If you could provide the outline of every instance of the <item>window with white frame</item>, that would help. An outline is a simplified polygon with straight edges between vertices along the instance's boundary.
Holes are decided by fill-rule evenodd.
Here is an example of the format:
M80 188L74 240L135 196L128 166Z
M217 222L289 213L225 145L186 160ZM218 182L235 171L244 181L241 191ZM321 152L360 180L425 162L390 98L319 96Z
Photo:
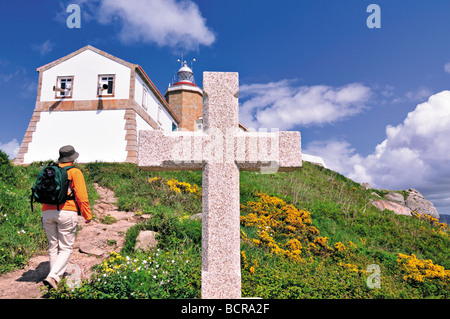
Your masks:
M202 131L203 129L203 120L201 119L199 119L195 121L196 126L196 130L198 131Z
M58 76L57 79L57 83L55 87L54 88L55 94L55 98L68 98L72 97L73 85L73 76Z
M157 119L158 124L162 125L160 124L162 124L161 119L162 121L162 108L159 104L158 108Z
M146 111L148 108L148 91L146 87L143 87L142 102L142 106Z
M115 75L99 75L98 88L98 96L114 96L115 84Z

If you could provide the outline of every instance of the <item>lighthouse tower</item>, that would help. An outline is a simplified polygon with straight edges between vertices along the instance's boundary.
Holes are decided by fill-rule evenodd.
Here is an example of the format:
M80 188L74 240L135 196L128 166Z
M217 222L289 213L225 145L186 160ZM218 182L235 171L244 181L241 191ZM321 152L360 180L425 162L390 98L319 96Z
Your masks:
M165 93L165 97L168 103L181 121L178 126L178 130L183 131L193 131L202 130L203 126L202 123L203 95L203 91L195 84L194 75L192 69L187 66L186 61L183 61L180 69L178 70L176 83L168 87Z

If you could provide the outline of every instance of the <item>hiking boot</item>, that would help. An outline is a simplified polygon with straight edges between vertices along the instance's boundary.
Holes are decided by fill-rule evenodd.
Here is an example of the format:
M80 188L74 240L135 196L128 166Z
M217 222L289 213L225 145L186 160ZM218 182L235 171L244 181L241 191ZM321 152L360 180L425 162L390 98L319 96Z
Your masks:
M49 289L52 288L57 289L57 283L55 279L51 277L48 277L43 280L44 285L48 287Z

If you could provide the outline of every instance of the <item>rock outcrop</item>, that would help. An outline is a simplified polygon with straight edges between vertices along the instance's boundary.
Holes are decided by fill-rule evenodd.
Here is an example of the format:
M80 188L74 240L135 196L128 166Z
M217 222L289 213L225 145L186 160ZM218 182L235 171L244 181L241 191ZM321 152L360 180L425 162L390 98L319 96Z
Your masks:
M393 211L395 214L402 215L411 216L411 212L413 212L409 208L394 202L385 200L378 200L372 202L373 205L382 211L387 210Z
M387 200L398 203L399 204L405 206L405 199L403 195L399 193L393 192L389 192L385 197Z
M425 199L423 195L418 191L414 189L408 189L409 195L406 200L406 206L410 208L413 211L415 211L420 214L424 214L429 215L437 219L439 219L439 214L437 210L431 202Z
M414 189L410 189L407 191L408 195L406 198L400 193L395 192L391 192L386 195L384 201L383 199L377 200L372 201L372 204L379 209L383 211L388 210L392 211L396 214L402 215L411 216L414 211L420 214L424 214L429 215L435 218L439 219L439 214L437 210L431 202L424 198L424 196L418 191Z

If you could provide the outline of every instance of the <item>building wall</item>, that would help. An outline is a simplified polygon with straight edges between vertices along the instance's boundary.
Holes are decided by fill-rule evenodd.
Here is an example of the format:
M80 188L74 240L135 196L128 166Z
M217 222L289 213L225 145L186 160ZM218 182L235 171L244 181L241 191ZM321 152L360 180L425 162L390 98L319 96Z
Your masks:
M113 97L102 97L102 99L126 99L130 98L130 79L131 69L123 65L90 50L86 50L59 64L58 64L43 72L42 77L42 90L40 96L40 101L56 101L61 99L55 97L55 93L52 88L57 84L57 76L74 76L73 85L72 97L64 100L97 100L98 75L105 74L115 74L115 88Z
M139 131L142 130L154 130L141 116L137 115L136 118L136 124L137 138L139 135Z
M79 162L105 161L110 162L137 162L138 142L139 131L160 129L172 131L174 120L170 112L162 106L161 102L148 87L146 83L136 71L136 66L94 48L72 53L71 57L60 62L57 60L41 68L38 86L38 96L34 113L24 137L19 153L15 160L15 164L28 164L35 161L57 160L59 147L70 144L80 153ZM64 98L56 97L53 89L59 76L73 76L72 96ZM98 83L99 75L110 75L115 74L114 95L98 97ZM147 89L146 109L143 106L143 87Z
M173 122L172 118L167 111L161 104L149 88L144 82L138 74L136 74L135 79L135 90L134 99L138 105L143 106L144 100L143 95L144 87L147 92L146 105L146 109L143 107L148 114L156 121L158 121L158 111L159 113L159 124L162 129L166 131L171 131ZM158 109L161 108L160 112Z
M101 112L90 111L41 112L39 120L36 125L36 130L33 135L32 140L28 147L28 151L24 157L24 164L28 164L34 161L57 160L59 155L59 148L65 145L73 145L76 150L80 154L78 162L108 161L106 162L125 162L127 158L126 145L127 147L125 124L126 126L125 114L125 110L105 110Z

